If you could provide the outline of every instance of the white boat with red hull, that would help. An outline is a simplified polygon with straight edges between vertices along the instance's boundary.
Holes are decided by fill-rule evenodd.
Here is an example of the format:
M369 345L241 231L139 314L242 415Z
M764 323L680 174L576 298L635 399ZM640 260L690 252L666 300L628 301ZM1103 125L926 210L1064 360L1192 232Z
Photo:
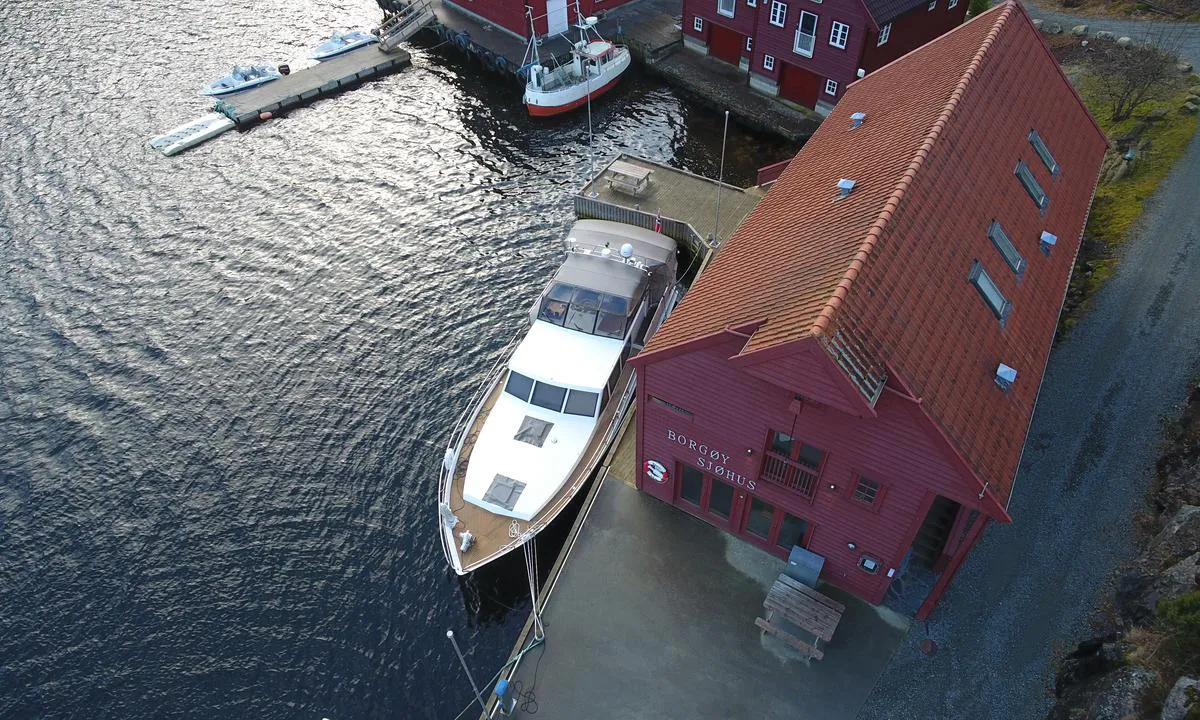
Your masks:
M527 10L530 17L532 39L526 57L528 74L524 101L531 116L551 116L565 113L585 105L590 97L596 98L614 87L632 62L629 48L605 40L596 30L597 18L581 16L576 2L577 29L580 39L573 45L569 61L552 68L543 65L538 52L538 42L531 12Z

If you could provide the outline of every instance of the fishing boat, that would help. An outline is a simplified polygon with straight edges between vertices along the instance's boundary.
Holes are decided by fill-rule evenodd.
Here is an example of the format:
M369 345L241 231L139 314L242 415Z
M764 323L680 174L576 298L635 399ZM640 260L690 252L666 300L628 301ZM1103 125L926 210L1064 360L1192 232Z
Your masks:
M281 75L276 68L263 65L253 66L235 66L230 74L212 82L200 91L202 95L213 96L220 96L229 94L267 83L279 79Z
M568 112L587 104L589 97L596 98L614 87L631 62L630 50L626 47L612 43L601 37L595 27L598 21L596 17L583 17L576 2L576 28L579 33L579 40L573 44L569 61L552 68L544 66L539 55L536 31L531 32L531 41L525 58L530 61L523 66L528 72L524 101L531 116L552 116ZM532 13L527 9L532 29L533 25Z
M473 571L520 547L552 522L582 487L612 442L635 392L635 378L627 359L642 348L678 299L675 241L661 234L626 224L598 220L580 220L569 231L566 258L530 310L530 328L507 349L457 424L440 470L439 533L448 563L460 575Z
M378 42L378 36L362 30L352 30L345 32L336 32L312 50L309 57L316 60L324 60L363 46Z

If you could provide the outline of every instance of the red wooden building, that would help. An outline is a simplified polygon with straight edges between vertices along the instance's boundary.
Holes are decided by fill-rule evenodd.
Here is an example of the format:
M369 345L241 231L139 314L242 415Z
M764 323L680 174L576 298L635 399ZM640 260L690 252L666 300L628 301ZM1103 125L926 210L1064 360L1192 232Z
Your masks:
M797 543L824 558L822 578L875 604L882 601L895 578L922 573L931 587L918 616L927 615L988 521L1011 522L1007 509L1069 278L1107 142L1021 6L1008 1L853 85L704 273L646 349L632 360L638 368L637 449L641 490L782 557Z
M827 113L850 85L861 73L870 73L963 23L969 0L683 0L684 45L740 67L749 73L749 84L756 89Z
M576 23L576 0L443 0L448 4L521 37L529 38L529 23L526 13L527 7L532 11L539 35L574 32L569 29ZM633 0L579 0L579 7L585 17L626 4Z

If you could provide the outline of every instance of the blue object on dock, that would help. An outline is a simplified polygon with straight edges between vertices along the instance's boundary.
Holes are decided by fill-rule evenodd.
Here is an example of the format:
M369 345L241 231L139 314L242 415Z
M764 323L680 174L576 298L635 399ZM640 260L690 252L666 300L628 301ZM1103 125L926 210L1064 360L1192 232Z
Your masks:
M503 700L507 695L509 687L509 680L502 678L497 683L495 687L495 694Z

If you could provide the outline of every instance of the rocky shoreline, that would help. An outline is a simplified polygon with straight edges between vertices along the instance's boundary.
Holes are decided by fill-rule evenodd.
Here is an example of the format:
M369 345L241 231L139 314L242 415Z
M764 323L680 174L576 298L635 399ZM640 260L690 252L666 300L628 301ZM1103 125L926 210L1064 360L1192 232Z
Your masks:
M1182 416L1168 427L1164 452L1157 462L1156 475L1148 494L1146 511L1135 518L1139 554L1118 575L1105 631L1080 643L1062 662L1055 683L1056 702L1047 717L1051 720L1200 720L1200 637L1200 473L1200 383L1192 387Z

